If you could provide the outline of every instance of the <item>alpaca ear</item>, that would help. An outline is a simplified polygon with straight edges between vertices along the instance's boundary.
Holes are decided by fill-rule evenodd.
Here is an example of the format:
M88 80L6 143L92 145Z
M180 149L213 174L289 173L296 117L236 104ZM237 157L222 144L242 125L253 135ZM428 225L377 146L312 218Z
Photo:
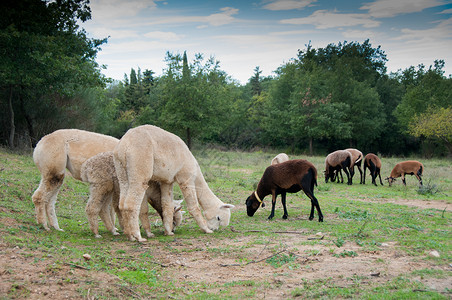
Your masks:
M231 204L225 204L221 206L220 205L220 209L227 208L231 209L235 208L235 206Z

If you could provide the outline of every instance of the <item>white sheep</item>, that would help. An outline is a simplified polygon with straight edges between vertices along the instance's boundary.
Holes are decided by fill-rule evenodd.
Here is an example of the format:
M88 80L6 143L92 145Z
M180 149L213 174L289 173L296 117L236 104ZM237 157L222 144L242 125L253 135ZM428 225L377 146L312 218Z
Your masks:
M165 235L172 235L170 224L174 212L171 205L173 197L173 183L177 182L181 190L189 212L194 218L200 228L206 233L211 233L221 225L225 226L229 225L231 204L226 204L216 197L207 184L196 160L186 145L179 137L160 128L150 125L144 125L129 130L122 138L114 151L115 167L120 186L120 202L119 206L124 222L124 232L132 240L145 241L140 234L138 221L140 206L150 180L158 181L161 185L161 194ZM199 205L203 209L204 217L202 214Z
M281 153L277 155L272 159L271 164L272 165L273 165L284 162L289 160L289 159L288 155L284 153Z
M81 177L83 181L90 184L90 196L85 209L89 220L90 228L98 239L101 237L98 232L98 216L100 216L106 227L113 235L118 235L117 230L114 225L114 217L111 213L114 209L118 214L121 227L123 223L119 210L119 185L114 167L113 152L104 152L96 155L84 162L81 168ZM140 213L140 221L148 237L152 237L151 227L148 215L149 209L148 202L159 214L162 218L162 210L160 185L157 181L150 182L141 206ZM181 201L174 201L174 208L173 231L175 226L179 226L182 222Z
M33 159L41 174L41 180L38 188L33 194L32 199L35 207L37 223L42 225L46 230L50 230L47 221L48 218L50 226L58 230L62 231L59 226L55 211L55 206L59 190L64 180L66 168L76 180L81 180L80 173L81 165L89 158L101 152L112 151L115 147L119 140L113 137L86 131L74 129L62 129L54 132L43 137L38 143L33 153Z

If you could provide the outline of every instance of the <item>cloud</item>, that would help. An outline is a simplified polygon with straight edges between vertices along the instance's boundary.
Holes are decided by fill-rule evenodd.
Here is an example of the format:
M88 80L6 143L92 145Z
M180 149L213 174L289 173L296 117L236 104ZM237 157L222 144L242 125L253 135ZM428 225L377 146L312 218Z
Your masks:
M318 0L277 0L269 3L263 6L263 9L271 10L273 11L286 10L301 9L308 6L317 1Z
M347 30L341 33L347 39L359 40L362 39L369 39L374 40L375 38L380 36L380 34L369 30Z
M144 37L154 39L166 41L176 41L180 40L183 36L177 34L173 32L153 31L144 34Z
M154 25L173 24L196 23L205 23L212 26L220 26L229 24L238 20L232 16L237 14L239 10L235 8L229 7L225 7L221 8L219 13L215 13L207 16L179 16L160 18L153 19L152 21L147 23L147 25ZM200 28L206 27L205 25L197 27Z
M420 29L416 30L407 28L403 28L399 31L403 34L393 39L396 40L403 40L408 42L417 43L425 43L429 44L433 42L436 44L440 40L444 47L446 43L450 43L452 38L452 16L448 19L438 22L437 26L427 29Z
M126 1L120 0L93 0L90 4L93 20L104 20L102 21L111 20L124 19L130 17L136 16L142 11L146 9L153 9L157 7L155 1L145 0L130 0Z
M370 16L377 18L382 18L393 17L397 15L410 13L419 12L427 8L439 6L445 4L443 1L435 0L379 0L369 3L365 3L360 9L369 11Z
M318 29L323 29L340 27L355 26L361 25L366 28L377 27L381 24L379 21L372 20L368 15L364 14L345 14L337 13L336 11L332 12L325 10L318 10L308 17L302 18L283 19L279 23L286 24L300 25L304 24L309 25L314 25Z
M447 9L439 13L442 14L451 14L452 12L452 7L451 9Z

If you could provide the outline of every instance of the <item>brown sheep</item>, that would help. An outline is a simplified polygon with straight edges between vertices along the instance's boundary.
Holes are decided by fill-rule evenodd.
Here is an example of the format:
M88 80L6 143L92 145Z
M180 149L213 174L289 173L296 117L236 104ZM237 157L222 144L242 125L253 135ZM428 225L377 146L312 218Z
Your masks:
M395 166L391 172L389 177L385 179L388 180L390 187L397 177L401 177L403 183L406 187L405 175L409 174L410 175L415 175L417 179L418 179L421 186L423 185L421 175L423 174L424 168L423 164L418 161L412 160L410 161L404 161L397 164Z
M286 205L286 193L295 193L301 190L311 199L311 210L309 220L314 219L314 208L316 208L319 216L319 222L323 222L323 216L318 201L313 193L314 185L317 185L317 170L313 164L306 160L292 160L267 167L255 191L246 199L247 213L248 216L253 216L254 214L263 202L264 197L270 194L272 195L272 208L271 213L268 219L272 219L274 215L276 199L277 195L281 194L282 201L284 212L283 219L287 219L288 215Z
M372 178L372 184L376 185L377 187L376 181L376 177L378 176L380 180L381 185L383 185L380 172L381 172L381 160L376 155L372 153L369 153L365 156L364 161L364 173L363 184L365 184L366 167L367 168L368 168L370 172L370 174Z
M75 179L81 180L80 173L81 165L89 158L99 153L113 150L118 143L119 140L113 137L86 131L74 129L61 129L45 136L39 141L34 150L33 155L33 159L41 174L41 180L38 188L33 194L32 199L35 207L37 223L43 225L44 229L49 230L47 218L52 228L62 231L59 226L55 210L55 205L57 200L57 196L65 176L65 169L67 169Z
M331 153L326 157L325 162L325 183L328 183L328 180L334 181L335 175L335 171L339 172L339 170L343 169L347 176L348 181L347 184L350 185L352 184L352 179L350 175L354 166L351 153L345 150L338 150ZM342 178L342 173L340 173L340 174ZM342 180L343 183L343 177Z

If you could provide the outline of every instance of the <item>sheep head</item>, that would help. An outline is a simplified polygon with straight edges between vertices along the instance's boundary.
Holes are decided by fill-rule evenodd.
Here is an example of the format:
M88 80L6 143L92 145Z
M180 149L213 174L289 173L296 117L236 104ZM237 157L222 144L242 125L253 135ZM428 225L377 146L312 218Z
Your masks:
M235 206L231 204L222 204L217 210L213 217L209 218L207 218L207 225L209 229L213 231L218 230L220 226L228 226L229 224L231 213L230 214L230 209L234 208Z
M392 186L392 184L395 180L396 182L396 178L391 177L388 177L384 179L387 180L389 184L389 186Z
M265 205L263 201L259 198L258 197L256 192L253 193L253 194L248 197L246 201L247 213L248 216L252 217L257 210L261 205L262 203L262 207L265 207Z

